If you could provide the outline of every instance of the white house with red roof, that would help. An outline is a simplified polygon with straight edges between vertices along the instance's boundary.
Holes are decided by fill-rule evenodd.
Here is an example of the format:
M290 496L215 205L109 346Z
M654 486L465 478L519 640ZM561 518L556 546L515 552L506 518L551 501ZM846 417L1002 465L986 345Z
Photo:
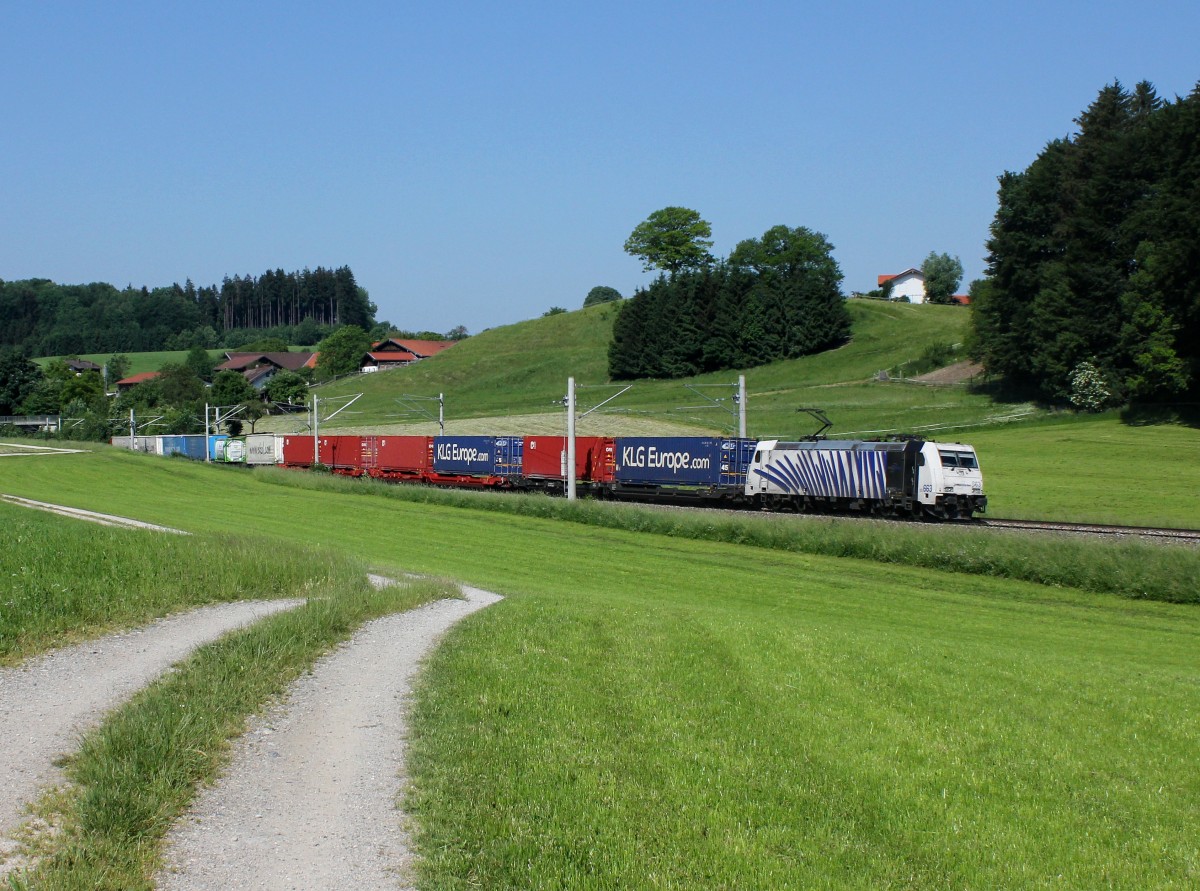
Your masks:
M903 301L907 297L909 303L918 304L926 302L925 281L925 276L919 269L911 267L900 273L891 275L878 275L878 287L882 288L887 282L892 282L891 299Z

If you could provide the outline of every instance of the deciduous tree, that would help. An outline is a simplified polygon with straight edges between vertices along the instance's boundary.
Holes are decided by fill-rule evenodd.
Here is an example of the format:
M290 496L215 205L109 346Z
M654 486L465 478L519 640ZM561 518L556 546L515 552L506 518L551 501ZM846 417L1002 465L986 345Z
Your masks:
M943 253L930 252L922 264L921 271L925 279L925 293L927 302L937 304L948 304L953 302L951 298L960 285L963 274L963 266L958 257Z
M318 371L322 376L329 377L351 373L359 370L363 358L370 349L371 341L365 330L353 325L341 327L318 344L319 357L317 365Z
M634 229L623 247L626 252L642 260L644 271L660 269L674 275L683 270L698 269L711 263L713 259L708 249L712 246L710 224L701 218L697 211L681 207L669 206L654 212Z
M618 301L624 298L617 289L606 286L596 286L591 289L586 296L583 305L585 307L608 302Z

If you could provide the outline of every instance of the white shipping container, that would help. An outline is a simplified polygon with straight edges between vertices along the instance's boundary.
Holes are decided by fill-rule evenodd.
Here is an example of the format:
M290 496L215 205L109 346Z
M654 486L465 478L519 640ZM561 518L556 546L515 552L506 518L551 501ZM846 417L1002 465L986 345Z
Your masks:
M279 463L282 453L282 436L274 434L252 434L245 437L246 444L245 463L252 465L267 465Z

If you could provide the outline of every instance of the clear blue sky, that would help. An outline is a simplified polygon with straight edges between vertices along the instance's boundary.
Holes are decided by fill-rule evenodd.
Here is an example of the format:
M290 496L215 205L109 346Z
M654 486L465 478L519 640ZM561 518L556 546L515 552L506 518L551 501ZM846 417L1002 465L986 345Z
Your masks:
M1187 94L1200 78L1198 2L826 3L311 3L22 3L5 0L0 18L0 277L155 286L306 267L349 265L384 317L401 327L444 331L463 323L473 332L539 315L553 305L576 309L594 284L614 286L627 296L651 279L621 248L632 228L658 207L683 204L711 221L717 255L777 224L808 226L829 236L849 291L874 288L876 275L918 265L931 250L958 255L969 280L981 275L998 174L1027 166L1048 140L1072 132L1073 120L1108 82L1150 80L1166 98Z

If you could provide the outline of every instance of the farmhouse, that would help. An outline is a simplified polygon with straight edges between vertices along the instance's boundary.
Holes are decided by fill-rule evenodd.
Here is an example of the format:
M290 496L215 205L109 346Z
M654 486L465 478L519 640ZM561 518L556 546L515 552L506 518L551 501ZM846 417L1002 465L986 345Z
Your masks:
M909 303L920 304L926 302L925 283L925 276L919 269L911 267L900 273L891 275L883 274L878 276L878 286L882 288L887 282L892 282L891 300L901 300L907 298Z
M408 365L436 354L453 346L457 341L437 341L389 338L373 344L371 350L365 354L361 363L362 371L370 372Z
M91 372L100 373L103 367L88 360L76 358L68 358L64 360L68 368L77 375L87 372Z
M319 354L314 352L226 352L226 361L216 367L216 371L230 370L242 373L255 388L261 390L271 378L280 371L285 370L299 372L302 368L314 368Z

